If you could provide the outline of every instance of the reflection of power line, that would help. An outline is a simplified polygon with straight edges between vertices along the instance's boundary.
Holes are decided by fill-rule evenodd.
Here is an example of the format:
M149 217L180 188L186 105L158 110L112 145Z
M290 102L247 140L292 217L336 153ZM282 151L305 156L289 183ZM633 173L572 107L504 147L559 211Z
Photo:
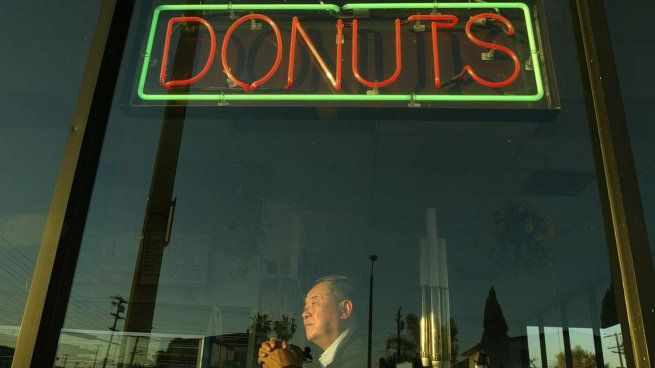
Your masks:
M0 239L7 245L11 248L19 255L23 258L21 259L15 256L6 248L5 254L14 260L16 266L20 266L28 276L27 278L31 280L33 272L35 265L33 261L23 253L14 245L4 237L5 236L0 235Z
M93 364L93 368L97 368L96 367L97 358L100 346L101 345L97 345L97 346L94 358Z
M133 349L131 355L129 365L131 367L134 361L135 356L137 352L138 341L139 343L140 336L136 336ZM138 351L140 353L143 351L139 350Z
M28 294L18 293L19 292L1 291L6 303L3 303L3 305L11 309L19 315L19 316L23 314L23 308ZM70 309L68 315L67 313L67 318L73 321L80 323L81 319L87 318L92 321L96 321L99 316L93 315L89 312L76 311L75 318L71 316ZM82 325L89 324L87 323L82 323ZM3 278L1 274L0 278ZM86 313L86 316L83 314ZM75 309L74 307L71 309Z
M3 295L6 297L12 297L15 303L9 304L13 307L19 309L19 313L22 314L24 305L27 298L27 292L22 292L3 290ZM20 284L21 280L18 277L10 273L11 279L4 275L0 274L0 279L4 280L10 285L16 286L20 289L23 286ZM82 315L86 314L90 318L93 320L98 318L98 316L94 315L87 311L80 309L70 302L70 307L78 314Z
M67 358L68 360L68 354L66 353L62 355L64 356L63 368L66 368Z
M5 280L21 289L25 288L25 300L15 295L17 304L13 307L20 309L21 315L27 296L27 289L29 289L28 283L31 281L35 264L33 260L22 252L18 247L1 235L0 239L6 246L4 254L6 257L0 258L0 260L4 260L2 269L14 271L7 273L15 282L10 281L7 276L0 274L0 278ZM67 314L67 318L71 320L78 320L87 318L91 321L98 321L98 315L95 315L90 311L80 306L75 305L75 303L86 304L90 310L96 309L97 312L106 313L99 306L95 306L86 302L71 297L69 303L70 310ZM75 312L78 318L73 318L70 312ZM10 252L10 247L15 253ZM81 323L84 325L89 323Z
M530 358L530 366L534 368L538 368L537 367L535 363L536 359L537 360L536 358L532 358L531 360Z
M25 286L26 293L29 288L28 282L32 279L33 271L35 268L35 263L32 258L26 255L15 245L4 236L0 234L0 240L7 245L5 253L14 263L11 265L20 267L12 269L24 272L22 276L18 271L13 277L19 282L18 286L21 287ZM98 321L98 315L93 315L93 310L100 315L105 313L104 308L84 300L81 300L71 296L69 303L69 307L74 310L78 314L87 316L93 321ZM86 307L80 306L76 308L75 303L86 304ZM16 276L24 277L25 280L18 279ZM15 253L14 255L9 251L10 247ZM10 269L9 265L3 269ZM71 318L68 312L67 318ZM20 304L24 306L24 301ZM25 285L21 283L25 281Z
M619 339L620 333L615 333L611 334L608 334L603 337L605 338L609 338L613 337L615 338L616 346L610 346L609 349L617 349L615 350L611 350L612 353L618 354L619 359L620 363L620 368L624 368L623 360L624 348L623 344Z
M0 308L0 312L11 312L15 313L20 316L21 315L22 315L23 310L13 305L4 305L1 307L7 307L7 309L4 309Z
M18 283L14 284L17 285L19 289L24 290L27 292L28 286L27 284L28 280L26 279L19 278L19 276L17 272L8 272L4 274L10 276ZM9 270L9 266L7 266L7 264L3 262L3 269L8 270ZM1 273L0 276L4 277ZM29 279L31 280L31 276Z

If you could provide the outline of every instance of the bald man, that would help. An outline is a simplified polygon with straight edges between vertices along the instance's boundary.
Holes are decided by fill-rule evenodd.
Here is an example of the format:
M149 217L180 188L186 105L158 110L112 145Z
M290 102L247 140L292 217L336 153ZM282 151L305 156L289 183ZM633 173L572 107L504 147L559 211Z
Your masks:
M354 322L354 307L352 299L352 286L349 279L343 276L328 276L318 280L307 294L302 315L307 340L315 344L324 351L318 359L323 368L365 368L367 361L365 340L359 335ZM271 340L262 344L259 350L258 362L265 368L298 368L302 366L302 352L295 349L290 349L288 343Z

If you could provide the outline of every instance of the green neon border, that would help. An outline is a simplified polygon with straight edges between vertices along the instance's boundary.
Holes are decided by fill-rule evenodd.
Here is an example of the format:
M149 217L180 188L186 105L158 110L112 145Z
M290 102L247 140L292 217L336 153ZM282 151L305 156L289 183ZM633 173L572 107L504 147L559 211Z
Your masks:
M543 81L541 75L541 67L536 46L532 21L529 8L526 4L520 3L363 3L359 4L346 4L340 9L337 5L327 4L278 4L184 5L161 5L155 8L151 25L143 64L138 86L138 95L142 100L151 101L167 101L171 100L186 101L316 101L349 101L432 102L442 101L455 102L535 102L541 100L544 95ZM497 8L522 9L524 14L537 89L537 93L533 95L443 95L421 94L399 95L401 94L375 95L296 94L281 95L261 94L148 94L144 92L145 82L155 35L157 22L162 11L181 10L275 10L286 11L290 10L309 11L321 10L339 14L341 9L346 10L368 10L375 9L386 10L401 9L405 10L420 9L482 9Z

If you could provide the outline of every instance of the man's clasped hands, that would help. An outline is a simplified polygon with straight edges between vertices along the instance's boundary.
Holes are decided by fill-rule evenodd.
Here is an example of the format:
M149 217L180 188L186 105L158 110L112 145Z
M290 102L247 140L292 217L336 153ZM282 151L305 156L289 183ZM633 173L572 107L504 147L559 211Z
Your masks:
M302 368L302 363L303 351L297 346L288 344L286 341L280 341L275 339L271 339L264 342L259 349L258 358L258 363L265 368Z

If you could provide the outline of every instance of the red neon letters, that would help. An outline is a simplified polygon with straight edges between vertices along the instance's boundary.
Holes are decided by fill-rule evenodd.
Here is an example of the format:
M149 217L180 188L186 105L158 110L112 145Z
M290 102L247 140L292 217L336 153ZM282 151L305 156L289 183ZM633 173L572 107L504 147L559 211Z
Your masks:
M395 21L395 50L396 68L394 74L386 80L381 82L371 82L363 78L358 71L358 20L354 19L352 23L353 30L352 41L352 70L355 77L359 82L371 88L378 88L385 87L393 83L399 76L402 69L401 40L401 36L400 32L401 22L398 18Z
M452 28L456 26L458 22L458 18L451 15L414 15L407 18L407 23L424 20L427 21L431 21L432 50L433 52L434 78L434 84L436 88L441 88L442 86L440 74L439 59L438 45L437 28ZM447 21L450 23L441 23L437 21Z
M248 14L236 20L226 31L221 48L221 56L222 68L228 79L247 92L253 92L272 78L279 69L283 54L283 42L280 29L272 19L262 14ZM213 62L217 48L214 30L207 21L199 17L177 17L169 20L167 28L160 73L160 84L167 89L191 85L202 79L208 72ZM232 34L240 25L249 20L259 20L267 23L274 31L277 51L273 65L263 77L249 84L236 78L228 62L228 50ZM202 24L208 30L211 42L209 56L202 70L196 75L187 79L165 81L174 23L193 22ZM402 71L402 59L401 26L415 22L424 21L431 23L431 32L434 75L434 87L442 88L440 69L438 34L438 28L449 29L454 28L458 23L458 17L451 15L412 15L404 21L396 19L394 23L395 31L395 71L388 79L381 81L371 81L364 78L359 71L358 51L358 19L352 19L352 73L356 80L363 85L375 89L390 86L398 79ZM294 84L294 73L296 60L296 46L299 34L309 51L332 88L339 91L342 86L342 56L344 23L340 18L336 24L336 76L332 73L305 31L297 17L293 16L289 48L289 60L286 89L292 88ZM477 21L490 19L502 23L507 29L507 34L513 37L515 30L511 22L503 16L492 13L485 13L471 17L465 27L466 36L472 43L485 49L496 50L508 55L512 60L514 67L513 74L504 80L497 82L487 80L479 76L470 65L465 65L464 70L475 82L490 88L501 88L509 86L518 78L520 71L520 63L516 54L506 46L483 41L473 35L471 28Z
M477 45L486 48L497 50L502 52L508 54L513 61L514 65L514 70L512 75L504 81L498 82L490 82L478 76L473 70L471 66L467 65L463 69L478 83L491 88L498 88L507 87L517 79L520 71L520 63L516 54L507 47L482 41L477 38L472 34L471 29L472 25L477 21L483 19L493 19L502 22L508 29L508 33L511 37L515 33L513 25L504 17L497 14L490 13L486 13L471 17L467 24L465 29L468 39Z
M190 85L202 79L207 73L213 62L216 48L216 41L214 31L210 24L203 19L198 17L178 17L170 19L168 24L164 48L161 66L160 77L160 83L164 88L169 89L173 87ZM185 80L170 81L166 82L166 70L167 68L171 37L173 25L179 22L195 22L203 24L208 30L211 38L210 53L208 60L200 73L193 77Z
M287 84L285 88L288 89L293 86L293 79L295 63L295 50L297 38L297 33L300 33L311 53L317 61L321 69L333 87L338 90L341 89L342 71L342 50L343 30L344 24L340 18L337 22L337 33L336 40L337 46L336 61L336 80L327 67L324 61L309 38L300 24L298 17L294 17L292 23L289 64Z
M280 31L275 22L267 16L259 14L250 14L240 18L229 27L225 35L222 46L221 57L223 68L228 78L248 92L252 92L271 78L278 69L281 62L283 50L282 39ZM265 76L249 85L248 84L237 79L232 73L227 61L227 51L229 43L229 39L236 28L244 22L253 19L258 19L267 22L273 29L276 35L277 47L277 55L273 66Z

